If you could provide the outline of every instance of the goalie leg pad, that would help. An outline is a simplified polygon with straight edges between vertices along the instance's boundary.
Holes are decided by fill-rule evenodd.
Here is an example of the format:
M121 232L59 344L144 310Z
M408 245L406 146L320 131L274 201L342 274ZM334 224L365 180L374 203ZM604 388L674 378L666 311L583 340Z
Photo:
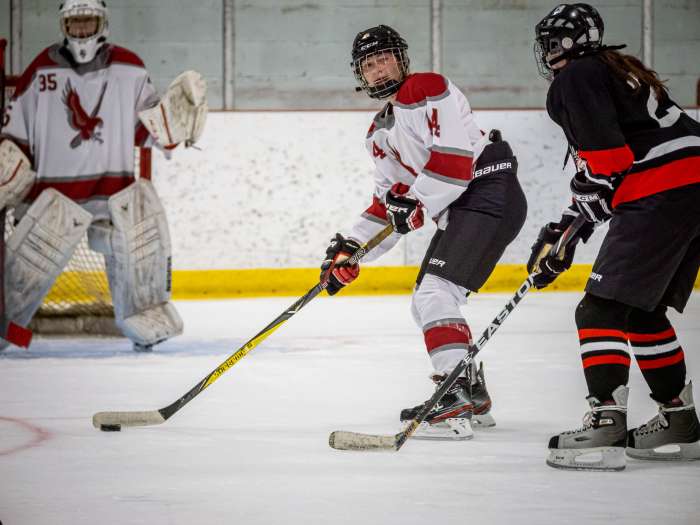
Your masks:
M154 344L182 333L183 324L176 310L169 302L171 295L171 242L165 212L152 184L149 180L140 179L108 199L108 205L113 226L111 237L111 254L105 258L117 325L132 341L145 345Z
M79 243L91 223L92 215L70 199L53 189L45 189L30 207L7 242L7 252L4 280L7 310L7 319L23 326L27 325L58 276L67 265Z

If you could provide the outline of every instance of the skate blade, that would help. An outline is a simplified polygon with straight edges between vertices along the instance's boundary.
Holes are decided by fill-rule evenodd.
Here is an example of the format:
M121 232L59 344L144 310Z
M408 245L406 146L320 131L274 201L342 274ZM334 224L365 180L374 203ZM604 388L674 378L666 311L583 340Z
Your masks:
M474 429L481 429L490 428L496 426L495 420L489 412L484 414L474 414L472 417L471 424Z
M625 469L626 463L623 447L593 447L595 448L577 449L549 449L549 456L546 461L547 465L557 469L570 470L611 471L620 471Z
M411 439L422 440L459 441L469 440L473 438L474 434L469 420L465 418L450 418L437 424L430 424L423 421L411 437Z
M687 461L700 460L700 440L692 443L669 444L650 449L639 449L628 447L626 451L627 456L634 459L660 461Z

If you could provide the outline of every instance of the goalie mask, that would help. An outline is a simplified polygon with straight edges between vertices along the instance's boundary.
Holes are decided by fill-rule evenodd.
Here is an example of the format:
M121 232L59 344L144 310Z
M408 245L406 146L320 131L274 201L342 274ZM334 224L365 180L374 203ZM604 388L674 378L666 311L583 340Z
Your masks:
M108 27L108 14L105 2L101 0L67 0L60 5L60 24L62 33L65 38L64 43L77 63L82 64L92 61L99 50L105 43L109 32Z
M555 73L554 66L561 61L595 53L603 49L602 43L604 24L601 16L595 8L584 3L562 4L556 7L537 24L535 28L536 36L534 49L539 72L546 79L551 80Z
M353 42L351 67L359 86L355 89L359 91L364 90L371 98L380 99L385 99L396 93L407 76L409 71L409 59L406 51L408 47L406 42L397 31L386 25L381 25L359 32Z

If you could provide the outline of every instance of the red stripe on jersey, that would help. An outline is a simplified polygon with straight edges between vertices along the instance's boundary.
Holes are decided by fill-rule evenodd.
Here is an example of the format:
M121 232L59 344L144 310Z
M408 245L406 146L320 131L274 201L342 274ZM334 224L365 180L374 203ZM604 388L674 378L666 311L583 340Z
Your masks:
M139 147L144 145L149 136L149 133L146 127L140 122L139 122L136 128L135 137L135 141L134 139L135 146Z
M424 168L426 170L447 177L465 181L472 179L472 158L463 156L433 151L432 150L430 156Z
M592 173L596 175L603 175L610 176L614 173L624 172L631 166L634 160L634 156L630 148L626 144L621 147L599 150L580 151L579 154L587 163Z
M54 45L42 50L25 70L16 82L13 98L18 97L28 89L38 69L55 66L59 65L55 61L50 58L49 52Z
M48 188L53 188L69 198L77 201L99 196L108 197L120 191L128 186L134 181L134 177L114 177L106 176L100 178L67 182L52 182L44 180L35 183L25 201L30 202L36 199L41 192Z
M623 365L629 367L632 358L624 356L615 354L610 354L608 355L599 355L590 357L586 357L582 358L583 367L584 369L592 366L603 365L611 365L618 364Z
M675 331L672 327L659 333L649 334L628 333L627 336L631 343L650 342L658 341L677 337Z
M438 74L430 72L418 73L409 75L402 84L396 96L396 100L399 104L408 105L417 104L422 102L428 97L436 97L444 94L447 90L447 82L444 77Z
M579 339L582 340L592 338L606 338L627 339L626 333L620 330L608 329L579 329L578 331Z
M125 48L115 45L110 45L109 50L110 54L109 59L109 64L119 63L132 65L144 68L146 67L140 57L133 52Z
M365 213L371 215L384 221L387 221L386 208L384 204L380 201L378 197L374 196L372 204L369 208L366 209Z
M452 323L435 327L430 328L424 332L424 336L426 347L429 353L442 346L449 344L470 344L472 339L470 329L466 324L456 323Z
M665 367L673 365L678 363L684 360L684 354L681 349L679 352L673 355L667 357L649 360L637 360L638 365L641 370L656 369Z
M614 195L612 206L615 207L623 203L632 201L664 191L692 184L700 183L700 157L695 156L673 161L662 166L627 175Z

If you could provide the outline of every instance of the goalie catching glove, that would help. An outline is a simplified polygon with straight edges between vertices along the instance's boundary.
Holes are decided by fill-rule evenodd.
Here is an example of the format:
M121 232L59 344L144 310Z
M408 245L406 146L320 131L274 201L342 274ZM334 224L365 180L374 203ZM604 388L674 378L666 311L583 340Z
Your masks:
M187 148L198 141L202 133L207 116L208 108L206 97L207 86L203 77L195 71L185 71L173 81L158 104L152 108L139 112L139 118L148 131L161 146L170 147L183 142Z
M10 140L0 140L0 210L10 207L14 207L22 201L31 188L36 176L35 172L31 170L31 163L27 157L17 145Z
M329 281L326 289L329 295L334 295L347 285L357 278L360 272L359 264L349 264L349 259L360 247L359 243L351 239L346 239L338 232L330 243L326 251L326 257L321 266L321 272L320 279L322 282L326 279Z

